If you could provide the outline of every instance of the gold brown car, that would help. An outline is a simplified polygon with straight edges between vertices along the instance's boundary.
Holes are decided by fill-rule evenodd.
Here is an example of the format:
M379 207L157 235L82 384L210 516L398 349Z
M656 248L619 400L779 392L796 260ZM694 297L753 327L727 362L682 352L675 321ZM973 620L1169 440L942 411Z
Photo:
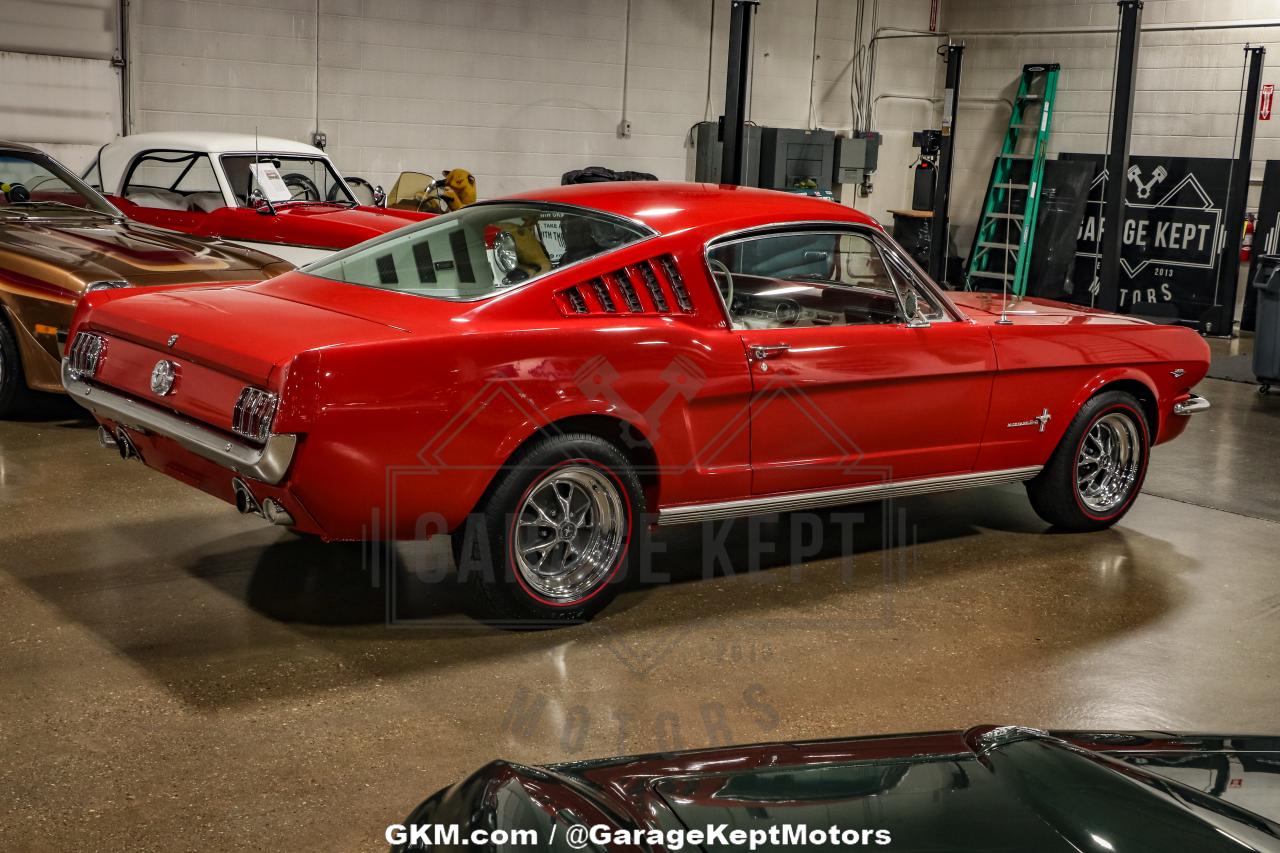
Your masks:
M73 310L83 293L102 288L262 280L293 269L293 265L274 256L219 241L192 237L134 222L50 156L30 146L0 141L0 417L11 417L30 405L33 391L62 392L60 360Z

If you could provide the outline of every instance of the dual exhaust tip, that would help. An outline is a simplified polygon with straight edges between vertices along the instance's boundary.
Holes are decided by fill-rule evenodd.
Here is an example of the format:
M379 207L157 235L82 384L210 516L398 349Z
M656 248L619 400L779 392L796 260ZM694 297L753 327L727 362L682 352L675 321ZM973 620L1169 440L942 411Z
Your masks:
M104 448L117 450L122 460L137 459L141 460L141 454L123 427L118 427L114 434L104 426L99 426L98 431L99 444Z
M243 515L256 515L275 525L289 527L294 526L295 522L292 516L280 502L273 498L269 498L259 501L245 482L237 477L232 479L232 485L236 509ZM118 427L114 433L104 426L98 426L98 439L103 448L117 450L123 460L143 458L124 428Z
M293 526L295 522L291 515L280 502L272 498L267 498L261 501L257 499L244 481L239 478L232 478L232 485L236 509L243 515L256 515L263 518L272 524L280 526Z

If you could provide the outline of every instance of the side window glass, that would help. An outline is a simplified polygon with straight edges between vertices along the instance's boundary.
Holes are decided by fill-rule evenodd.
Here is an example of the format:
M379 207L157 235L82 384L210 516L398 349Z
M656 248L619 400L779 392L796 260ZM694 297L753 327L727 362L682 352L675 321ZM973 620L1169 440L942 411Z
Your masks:
M858 234L815 233L762 236L714 247L707 255L712 274L728 308L734 329L757 329L847 325L865 325L903 322L899 299L892 276L878 248L869 237Z
M894 283L884 259L873 240L860 234L846 234L839 237L839 281L852 287L862 288L897 297Z

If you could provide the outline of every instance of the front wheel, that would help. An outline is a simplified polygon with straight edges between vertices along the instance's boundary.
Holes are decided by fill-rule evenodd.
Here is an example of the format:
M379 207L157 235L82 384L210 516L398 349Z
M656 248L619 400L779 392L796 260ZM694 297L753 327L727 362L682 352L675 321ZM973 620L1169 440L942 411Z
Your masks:
M545 437L521 453L498 478L478 508L452 539L461 578L473 588L482 607L482 617L525 627L541 627L587 620L611 601L626 574L626 568L643 528L644 496L640 481L624 455L612 444L590 433Z
M1033 508L1041 518L1060 529L1076 531L1100 530L1112 525L1128 511L1141 488L1148 465L1150 438L1149 428L1139 402L1127 392L1111 391L1092 397L1076 415L1043 471L1026 485Z

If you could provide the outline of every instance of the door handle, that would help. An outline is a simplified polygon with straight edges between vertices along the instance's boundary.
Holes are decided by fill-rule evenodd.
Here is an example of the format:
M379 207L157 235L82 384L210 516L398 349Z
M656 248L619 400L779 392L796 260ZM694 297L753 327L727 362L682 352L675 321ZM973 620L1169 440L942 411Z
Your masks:
M774 345L751 345L750 349L752 357L758 361L762 361L779 356L788 351L791 347L787 344L778 344Z

